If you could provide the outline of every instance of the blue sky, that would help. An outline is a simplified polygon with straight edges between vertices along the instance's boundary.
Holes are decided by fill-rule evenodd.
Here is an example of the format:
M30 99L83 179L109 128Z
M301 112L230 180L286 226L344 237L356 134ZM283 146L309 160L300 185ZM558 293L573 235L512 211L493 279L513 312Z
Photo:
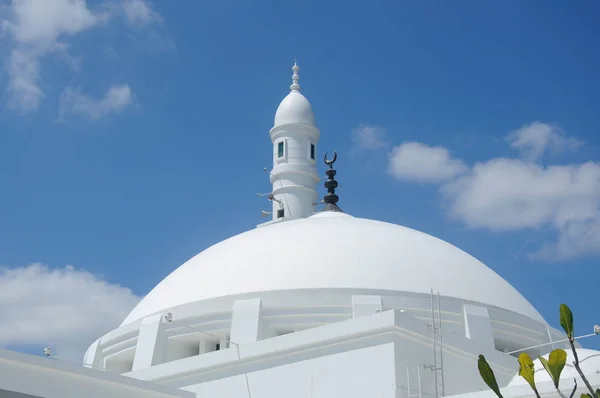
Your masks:
M597 17L600 7L595 1L459 2L277 2L124 1L100 0L69 5L65 0L38 2L1 1L0 16L3 26L0 119L0 261L3 283L16 294L3 296L16 310L1 323L28 324L43 311L45 326L27 333L0 335L3 344L21 348L44 344L42 340L71 342L66 325L44 330L61 304L51 288L97 289L98 297L116 293L114 309L98 309L98 304L84 299L73 312L97 321L81 331L83 348L107 322L119 323L131 305L180 264L208 246L261 223L260 211L270 206L255 194L270 190L264 168L271 164L269 132L278 103L288 93L294 56L299 60L302 91L312 103L321 133L319 152L337 149L340 205L352 215L402 224L442 238L477 257L513 284L556 327L559 303L565 301L573 308L581 335L600 322L597 306L600 246L600 86ZM586 342L590 348L600 348L600 337Z

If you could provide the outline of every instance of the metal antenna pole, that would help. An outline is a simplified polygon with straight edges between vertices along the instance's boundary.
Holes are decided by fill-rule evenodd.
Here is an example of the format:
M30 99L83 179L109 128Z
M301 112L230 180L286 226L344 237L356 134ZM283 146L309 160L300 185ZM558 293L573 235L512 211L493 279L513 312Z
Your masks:
M422 398L422 394L421 379L420 370L420 366L417 366L418 385L418 390L419 398Z
M442 395L443 397L445 393L444 390L444 380L443 353L443 348L442 329L441 304L440 296L439 292L437 293L438 299L438 313L439 329L440 351L440 363L441 381Z
M408 397L410 398L412 392L410 386L410 374L409 367L408 365L406 369L407 373L407 381Z
M436 341L436 332L435 317L434 302L434 298L433 289L431 289L431 312L432 320L431 324L432 330L432 336L433 358L434 381L435 385L435 394L436 398L438 397L438 385L437 364Z

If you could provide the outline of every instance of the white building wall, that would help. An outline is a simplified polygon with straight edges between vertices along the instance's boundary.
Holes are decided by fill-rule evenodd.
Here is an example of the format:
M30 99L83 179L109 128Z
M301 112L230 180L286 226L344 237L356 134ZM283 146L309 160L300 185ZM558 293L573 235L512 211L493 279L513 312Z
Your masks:
M394 343L384 344L302 361L250 373L246 375L240 375L186 387L185 390L196 392L198 397L232 397L291 398L374 397L394 398L396 389L394 378Z

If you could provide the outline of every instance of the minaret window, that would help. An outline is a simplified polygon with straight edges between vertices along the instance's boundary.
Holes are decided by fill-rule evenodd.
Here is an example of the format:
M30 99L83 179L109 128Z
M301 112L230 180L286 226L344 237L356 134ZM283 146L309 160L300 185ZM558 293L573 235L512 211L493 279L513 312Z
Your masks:
M277 212L277 216L278 220L279 218L283 218L284 216L284 209L279 209Z
M313 160L315 160L315 145L314 143L310 143L310 158Z
M284 156L284 142L282 141L280 142L279 142L277 147L278 149L278 158L280 158Z

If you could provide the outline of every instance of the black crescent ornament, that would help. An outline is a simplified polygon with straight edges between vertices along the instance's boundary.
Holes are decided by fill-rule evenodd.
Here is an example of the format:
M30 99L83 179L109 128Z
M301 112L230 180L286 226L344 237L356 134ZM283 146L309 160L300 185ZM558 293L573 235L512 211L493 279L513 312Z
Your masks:
M337 159L337 153L335 150L333 151L334 155L333 158L329 160L328 158L327 160L328 151L325 155L324 158L324 163L332 168Z

